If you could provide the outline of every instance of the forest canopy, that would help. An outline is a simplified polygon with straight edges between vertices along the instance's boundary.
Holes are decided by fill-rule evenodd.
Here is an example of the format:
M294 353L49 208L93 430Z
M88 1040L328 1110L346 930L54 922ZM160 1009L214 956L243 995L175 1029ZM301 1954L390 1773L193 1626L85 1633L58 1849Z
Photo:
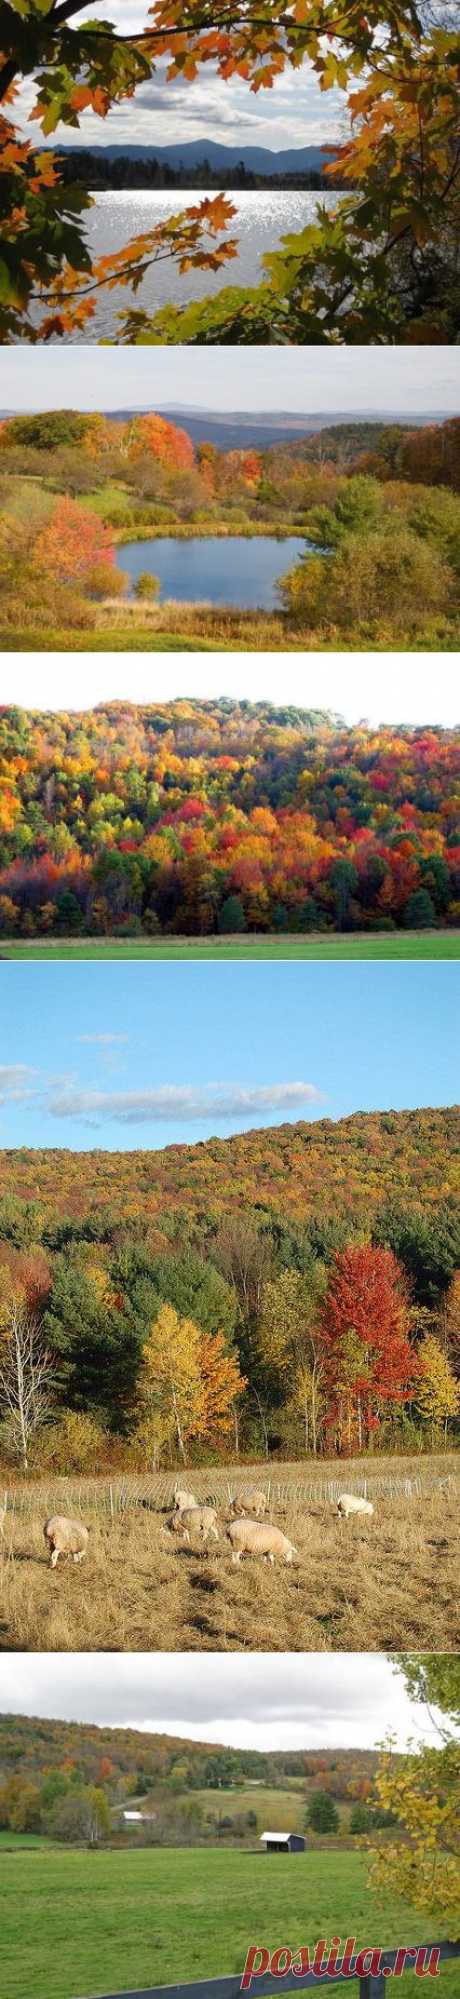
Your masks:
M4 935L205 935L214 933L395 930L460 924L460 851L458 839L458 732L438 729L349 728L330 715L262 703L180 700L142 707L116 703L85 713L33 714L10 706L0 713L0 933Z

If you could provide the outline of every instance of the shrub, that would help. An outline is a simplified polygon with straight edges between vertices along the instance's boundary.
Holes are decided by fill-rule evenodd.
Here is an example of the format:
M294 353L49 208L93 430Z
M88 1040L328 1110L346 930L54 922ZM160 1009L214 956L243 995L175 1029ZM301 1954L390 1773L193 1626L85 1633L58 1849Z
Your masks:
M145 570L139 574L134 584L134 593L137 598L141 600L152 600L158 597L160 589L160 582L157 576Z

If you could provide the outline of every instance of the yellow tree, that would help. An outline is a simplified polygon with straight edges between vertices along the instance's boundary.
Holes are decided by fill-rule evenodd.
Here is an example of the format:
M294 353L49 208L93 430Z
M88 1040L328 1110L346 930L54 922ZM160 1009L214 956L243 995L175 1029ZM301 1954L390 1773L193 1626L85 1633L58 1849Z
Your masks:
M421 1342L418 1355L419 1365L419 1373L415 1401L421 1418L431 1424L431 1436L433 1445L436 1432L442 1426L446 1435L449 1418L454 1417L460 1409L460 1389L447 1356L436 1336L430 1333Z
M187 1444L193 1439L206 1439L211 1442L228 1432L234 1423L236 1406L245 1386L236 1355L228 1352L222 1332L206 1333L191 1320L180 1316L170 1304L162 1305L144 1346L140 1387L141 1408L136 1438L157 1457L166 1444L175 1445L185 1463Z
M172 1306L166 1303L161 1307L143 1348L141 1381L140 1386L143 1424L147 1415L159 1447L167 1442L175 1443L185 1463L187 1440L199 1427L203 1412L203 1393L200 1363L200 1332L192 1320L181 1318Z
M224 1437L236 1425L238 1404L246 1386L245 1378L241 1374L237 1356L226 1349L223 1333L212 1335L203 1332L200 1341L200 1358L202 1401L202 1411L199 1434L208 1437L210 1441Z
M415 1908L420 1910L454 1940L460 1936L460 1743L458 1733L460 1718L460 1659L408 1655L396 1661L396 1670L402 1671L411 1698L424 1701L431 1711L431 1702L438 1711L439 1746L424 1745L404 1756L395 1756L391 1743L385 1749L375 1782L378 1802L397 1816L401 1836L396 1844L386 1845L373 1854L370 1880L372 1888L378 1890L385 1901L401 1895Z

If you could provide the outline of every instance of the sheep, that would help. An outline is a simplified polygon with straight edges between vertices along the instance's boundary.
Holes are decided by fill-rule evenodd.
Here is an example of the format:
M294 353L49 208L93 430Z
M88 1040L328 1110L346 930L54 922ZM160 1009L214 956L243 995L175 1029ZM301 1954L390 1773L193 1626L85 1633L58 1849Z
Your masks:
M217 1517L215 1508L207 1505L199 1505L195 1504L191 1507L185 1508L180 1512L173 1515L170 1525L172 1533L181 1533L184 1541L190 1542L191 1536L198 1533L206 1543L210 1535L218 1542L219 1538L216 1522Z
M176 1512L181 1513L186 1510L195 1508L198 1504L195 1495L187 1491L176 1486L174 1490L174 1504Z
M340 1518L347 1518L356 1514L374 1515L374 1508L371 1502L364 1498L359 1496L344 1493L339 1498L337 1505L337 1513Z
M84 1524L66 1516L55 1515L49 1518L44 1527L44 1535L47 1545L51 1552L51 1567L56 1568L60 1555L68 1558L72 1557L75 1563L82 1562L87 1552L89 1531Z
M265 1524L251 1519L240 1519L233 1522L227 1529L227 1537L232 1544L232 1561L236 1566L244 1554L252 1553L266 1557L272 1565L277 1555L287 1564L291 1564L294 1556L298 1556L298 1550L279 1528L269 1523Z
M230 1507L239 1517L253 1516L257 1519L265 1514L268 1502L266 1493L261 1489L256 1488L246 1490L241 1494L235 1495L230 1501Z

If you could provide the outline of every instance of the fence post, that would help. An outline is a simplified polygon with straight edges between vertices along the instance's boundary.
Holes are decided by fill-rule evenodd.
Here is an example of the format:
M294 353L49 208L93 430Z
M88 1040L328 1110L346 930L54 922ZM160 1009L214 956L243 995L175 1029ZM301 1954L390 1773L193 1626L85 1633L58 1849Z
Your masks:
M386 1999L387 1982L382 1972L377 1975L368 1974L360 1978L359 1993L359 1999Z

